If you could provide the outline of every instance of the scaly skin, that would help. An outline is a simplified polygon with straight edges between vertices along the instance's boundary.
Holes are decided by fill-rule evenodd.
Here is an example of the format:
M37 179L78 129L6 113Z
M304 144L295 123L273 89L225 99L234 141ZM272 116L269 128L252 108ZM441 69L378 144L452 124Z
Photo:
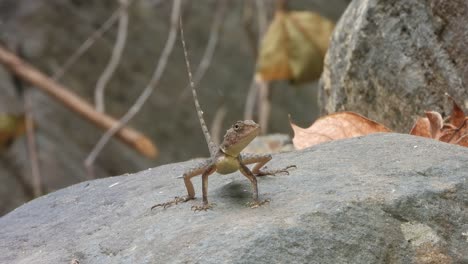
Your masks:
M269 200L260 201L258 198L258 188L256 176L275 175L281 173L288 173L288 169L296 166L289 166L283 169L275 170L260 170L266 163L271 160L271 155L256 155L248 154L244 155L240 153L258 134L260 130L260 126L252 120L238 121L226 132L223 142L219 147L214 157L206 160L194 168L183 174L184 181L188 194L184 197L178 197L168 202L155 205L151 208L161 207L166 208L184 202L195 199L195 193L191 178L198 175L202 174L202 182L203 204L199 206L192 206L193 211L205 211L213 207L208 201L207 195L208 189L208 177L215 172L222 174L228 174L239 170L244 176L250 180L253 191L253 201L249 204L253 209L269 202ZM250 164L255 164L252 170L247 167Z

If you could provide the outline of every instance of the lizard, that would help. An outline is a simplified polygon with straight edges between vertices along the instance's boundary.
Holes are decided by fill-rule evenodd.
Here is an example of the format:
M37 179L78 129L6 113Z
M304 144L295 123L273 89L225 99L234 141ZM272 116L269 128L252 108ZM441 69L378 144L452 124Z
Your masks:
M197 211L212 209L212 205L208 201L208 177L215 172L222 174L229 174L239 170L251 183L253 191L253 201L249 203L252 208L257 207L269 202L268 199L260 201L258 197L258 186L256 176L274 175L278 173L285 173L289 174L288 169L297 166L291 165L283 169L273 170L261 170L261 168L273 158L270 154L244 154L240 152L260 133L260 125L251 120L238 121L233 124L231 128L227 130L222 143L218 146L213 142L204 119L202 110L199 103L197 93L192 78L190 63L188 59L187 50L185 43L181 18L180 25L181 38L190 85L194 102L198 117L211 157L184 173L182 177L184 181L187 192L187 196L181 197L176 197L171 201L154 205L151 209L158 207L166 208L176 204L195 199L195 192L194 187L191 181L193 177L201 174L202 178L202 191L203 205L192 206L192 210ZM252 171L246 166L250 164L255 164Z

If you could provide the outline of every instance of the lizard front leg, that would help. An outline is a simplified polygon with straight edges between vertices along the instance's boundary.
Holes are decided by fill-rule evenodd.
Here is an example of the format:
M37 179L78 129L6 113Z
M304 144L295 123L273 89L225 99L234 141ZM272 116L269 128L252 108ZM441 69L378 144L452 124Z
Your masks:
M212 165L206 169L202 174L202 190L203 204L200 206L192 206L192 210L197 211L205 211L212 208L212 206L208 201L207 197L208 189L208 177L216 171L216 165ZM190 181L190 185L192 185L193 190L193 186Z
M245 167L241 160L239 169L243 175L247 177L250 181L252 186L253 192L253 201L248 204L253 208L255 208L269 202L269 200L267 200L259 201L258 196L258 187L257 180L255 176L246 165Z
M195 198L195 191L192 183L191 180L192 177L202 174L208 169L210 168L212 163L211 159L209 159L204 162L200 163L197 167L191 169L183 174L182 178L183 177L185 185L187 192L187 196L180 197L176 197L172 200L164 203L157 204L151 207L151 210L157 207L160 207L167 208L173 205L178 205L176 204L186 202Z
M256 176L277 175L275 174L284 173L289 174L289 173L288 169L292 168L296 168L296 165L290 165L282 169L270 170L261 170L261 168L273 158L270 154L241 154L241 160L243 164L247 165L256 163L252 169L252 173Z

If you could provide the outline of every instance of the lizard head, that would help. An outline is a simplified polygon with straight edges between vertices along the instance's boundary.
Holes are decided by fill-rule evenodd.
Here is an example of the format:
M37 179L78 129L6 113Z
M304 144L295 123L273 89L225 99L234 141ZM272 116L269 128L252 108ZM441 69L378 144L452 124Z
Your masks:
M260 132L260 125L251 120L245 120L243 121L237 121L231 128L227 130L226 134L225 134L223 142L220 147L223 152L231 156L237 157L240 153Z

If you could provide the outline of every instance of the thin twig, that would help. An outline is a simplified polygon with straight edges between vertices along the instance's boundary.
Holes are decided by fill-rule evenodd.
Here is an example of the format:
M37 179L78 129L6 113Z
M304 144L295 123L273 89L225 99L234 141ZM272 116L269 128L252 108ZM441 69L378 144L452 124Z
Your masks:
M107 130L114 126L118 121L111 117L102 113L97 112L91 104L72 92L70 88L66 87L51 79L40 71L0 45L0 62L7 69L23 80L31 84L35 88L40 89L54 98L66 107L90 121L97 126ZM129 127L125 127L117 132L117 137L130 146L144 155L151 158L155 158L158 153L157 149L149 139L139 132Z
M267 29L268 25L268 16L266 10L265 4L263 0L256 0L255 2L257 11L258 25L258 31L259 29L258 36L258 46L260 47L263 36Z
M257 101L258 91L257 84L254 79L251 82L248 93L247 94L245 106L244 111L244 120L252 120L254 119L253 115L255 106L255 104Z
M260 104L261 100L260 96L258 95L259 91L258 83L254 76L251 82L251 84L247 95L246 102L244 110L244 120L253 120L254 111L255 103ZM256 55L259 52L263 36L267 29L268 25L268 17L265 8L265 3L261 0L256 0L255 2L256 6L258 22L258 33ZM267 129L262 126L262 132L265 132L264 129ZM266 116L259 113L259 115ZM261 120L258 122L261 123ZM265 110L268 108L264 108Z
M226 12L227 2L226 0L221 0L218 4L213 22L211 25L209 39L201 60L199 64L193 77L194 86L197 86L204 76L210 65L218 42L220 33L222 29L222 23L224 20ZM180 96L179 100L184 100L190 93L190 84L184 90Z
M104 33L107 32L120 16L122 9L126 9L125 5L120 5L120 7L112 13L110 17L102 24L100 28L93 32L81 45L66 61L60 69L53 75L52 79L56 80L60 80L64 75L67 70L91 47L97 39L101 38ZM130 5L133 0L129 0L128 5Z
M258 79L254 81L258 82L257 83L259 97L258 95L258 103L259 123L261 127L261 131L263 135L267 132L270 113L271 111L271 104L269 98L269 87L268 83L263 80Z
M129 16L128 15L128 0L120 0L122 7L120 11L118 30L116 41L113 49L111 57L108 64L102 74L99 78L96 85L95 90L95 107L98 112L105 112L104 96L104 92L107 85L109 81L112 77L120 62L125 45L127 37Z
M33 112L31 100L31 97L29 96L30 92L26 92L24 95L25 122L27 140L27 146L31 168L32 182L34 197L38 197L43 194L42 187L42 183L40 171L39 166L38 151L37 151L35 135L34 125L32 113Z
M247 40L253 55L252 57L256 58L257 56L257 47L258 49L257 35L254 29L253 28L253 21L254 15L253 6L253 2L249 0L245 0L244 3L242 14L242 22L244 31L246 34Z
M30 90L25 87L22 79L16 74L12 73L12 81L18 96L23 101L24 109L24 120L26 136L26 143L27 153L29 157L29 163L31 168L32 188L30 188L33 196L38 197L42 195L42 184L39 166L38 152L36 146L34 126L33 118L32 114L33 110L32 107L32 103L30 94ZM17 45L15 49L19 57L24 57L23 49L21 45Z
M191 68L185 41L184 33L183 28L182 17L179 17L179 22L181 39L184 55L186 66L187 73L189 78L189 82L192 93L197 114L206 142L208 146L209 150L211 156L215 155L217 147L212 140L203 116L203 112L200 106L196 90L194 85Z
M214 117L212 123L210 130L212 137L213 142L218 145L221 143L222 124L227 113L227 109L225 105L222 105L216 112Z
M13 176L22 189L22 191L27 200L31 200L35 198L34 191L29 180L21 173L21 169L19 165L17 164L18 160L16 157L11 157L11 158L7 155L2 155L2 153L0 153L0 167L2 167L7 171L9 172L9 176Z
M84 163L88 170L91 170L93 164L98 155L107 143L112 137L118 131L136 115L147 100L159 82L162 75L166 67L169 56L172 52L177 35L177 21L180 14L181 4L181 0L174 0L172 9L169 35L162 53L158 61L157 66L148 84L132 106L119 121L113 126L103 135L85 160Z

